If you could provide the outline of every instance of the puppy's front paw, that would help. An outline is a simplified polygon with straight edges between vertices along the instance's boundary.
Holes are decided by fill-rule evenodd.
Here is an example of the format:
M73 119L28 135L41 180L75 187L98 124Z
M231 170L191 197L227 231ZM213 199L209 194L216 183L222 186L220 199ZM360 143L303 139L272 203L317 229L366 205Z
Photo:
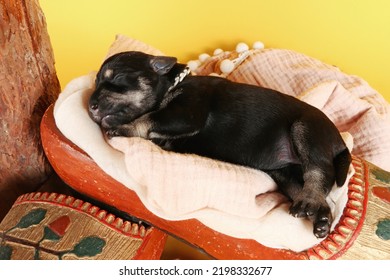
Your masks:
M116 129L107 129L109 130L105 130L104 133L107 138L110 139L117 136L121 136L118 130Z

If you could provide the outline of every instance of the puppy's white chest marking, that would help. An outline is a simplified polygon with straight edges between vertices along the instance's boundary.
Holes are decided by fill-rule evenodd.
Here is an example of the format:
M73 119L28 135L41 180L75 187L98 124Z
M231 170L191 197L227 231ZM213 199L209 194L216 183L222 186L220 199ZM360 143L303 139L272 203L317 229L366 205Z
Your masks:
M130 135L129 136L145 138L146 140L148 137L149 132L152 126L152 124L150 120L148 115L145 115L137 119L133 122L127 125L126 125L128 130L130 133Z

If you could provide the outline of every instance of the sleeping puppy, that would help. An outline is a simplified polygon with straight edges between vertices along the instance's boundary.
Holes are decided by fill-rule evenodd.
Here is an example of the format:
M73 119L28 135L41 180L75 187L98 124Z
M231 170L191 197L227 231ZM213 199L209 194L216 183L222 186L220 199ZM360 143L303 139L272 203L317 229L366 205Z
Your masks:
M290 213L297 217L306 217L313 222L313 234L321 239L329 233L332 217L326 198L335 182L341 187L345 182L351 160L351 156L336 127L321 111L295 98L270 89L245 84L235 83L220 77L188 75L186 66L178 63L176 57L154 56L139 52L125 52L113 56L106 60L97 75L96 88L89 101L89 114L94 121L99 124L109 138L117 136L140 137L150 140L165 149L181 153L192 153L261 170L269 174L278 185L281 191L291 199Z

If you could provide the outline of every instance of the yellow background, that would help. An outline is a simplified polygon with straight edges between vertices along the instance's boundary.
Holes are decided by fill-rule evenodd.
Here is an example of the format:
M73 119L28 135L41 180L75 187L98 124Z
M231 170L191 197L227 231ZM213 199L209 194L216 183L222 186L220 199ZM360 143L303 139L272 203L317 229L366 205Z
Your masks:
M212 52L216 47L231 51L239 41L243 41L250 45L257 40L263 41L267 47L291 49L312 56L330 64L336 65L346 73L358 75L366 80L388 100L390 100L390 83L389 78L390 56L390 0L329 0L325 1L307 0L296 0L292 1L280 0L223 1L203 0L186 1L172 0L55 0L40 0L40 4L45 14L56 60L56 67L62 87L73 78L98 69L107 50L118 32L143 41L161 50L168 55L177 56L182 63L195 58L202 52Z

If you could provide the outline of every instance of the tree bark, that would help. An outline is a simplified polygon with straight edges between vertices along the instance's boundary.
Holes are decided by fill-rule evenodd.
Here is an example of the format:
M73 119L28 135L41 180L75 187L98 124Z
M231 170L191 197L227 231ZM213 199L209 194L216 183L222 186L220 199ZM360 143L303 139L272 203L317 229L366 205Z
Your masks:
M44 15L37 0L0 0L0 220L2 219L16 198L23 193L34 191L45 181L52 172L43 152L40 141L39 126L41 118L48 105L54 101L60 91L60 86L56 74L54 64L54 58L47 30Z

